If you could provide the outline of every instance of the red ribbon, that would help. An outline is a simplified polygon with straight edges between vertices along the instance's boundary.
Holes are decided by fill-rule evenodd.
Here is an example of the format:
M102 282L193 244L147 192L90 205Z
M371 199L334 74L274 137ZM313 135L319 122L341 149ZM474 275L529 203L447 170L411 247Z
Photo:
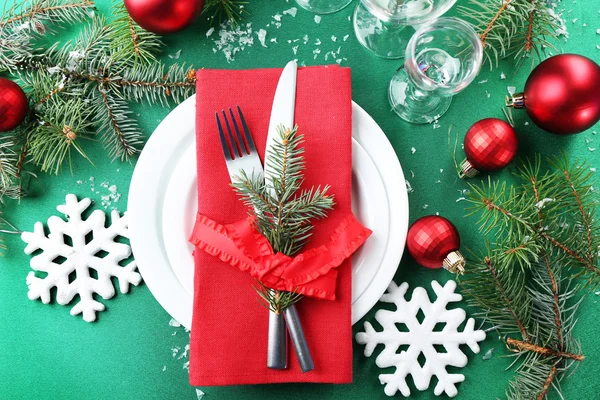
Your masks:
M282 291L295 291L304 295L321 299L334 300L337 274L337 267L357 250L373 232L366 228L350 213L335 230L328 244L311 249L292 257L279 253L275 253L267 239L256 230L253 217L228 225L221 225L199 213L189 241L200 249L243 271L247 272L269 288Z

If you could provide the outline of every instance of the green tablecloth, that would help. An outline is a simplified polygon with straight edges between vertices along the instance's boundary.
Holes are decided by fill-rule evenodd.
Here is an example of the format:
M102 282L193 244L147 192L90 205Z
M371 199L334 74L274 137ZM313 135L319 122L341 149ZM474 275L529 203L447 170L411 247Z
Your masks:
M108 310L100 314L97 322L89 324L69 314L69 308L28 300L25 281L30 257L23 253L24 244L16 235L6 240L10 250L0 261L0 398L13 399L59 398L130 399L195 399L196 389L188 385L185 348L190 336L181 328L170 326L170 317L161 307L144 284L105 303ZM455 125L462 138L467 128L482 117L503 117L501 110L508 86L522 87L529 71L527 65L516 74L509 61L491 72L486 64L472 85L456 97L449 112L435 125L412 126L402 121L391 112L387 98L387 84L400 62L373 58L360 46L354 36L350 19L355 4L336 14L323 16L319 24L313 15L299 8L296 16L283 15L279 29L272 17L295 6L294 2L251 0L247 8L251 14L248 18L255 32L262 28L267 29L266 48L258 42L235 55L235 61L228 63L222 51L213 52L216 33L208 38L206 22L201 20L182 33L165 37L166 48L162 59L167 63L180 50L179 62L185 61L197 67L242 69L261 67L280 67L294 57L310 66L332 63L334 59L325 60L325 53L340 50L341 64L352 68L354 100L372 115L389 137L414 192L410 194L410 220L437 212L450 218L460 230L464 248L478 248L483 244L473 218L465 218L464 202L458 200L467 184L457 178L447 146L449 125ZM110 205L125 212L129 183L135 163L110 162L99 142L87 145L95 167L76 156L72 176L67 169L59 176L41 175L33 196L22 200L20 205L9 203L6 213L20 230L31 230L35 221L45 221L69 193L93 198L98 209L109 185L116 185L121 200ZM354 345L354 383L350 385L293 384L261 386L204 387L205 399L309 399L385 399L374 358L363 357L363 346ZM495 333L490 333L479 354L470 354L468 366L462 370L467 379L459 387L459 399L490 399L502 396L513 371L505 371L511 359L500 357L508 353ZM592 293L583 301L575 336L579 337L586 358L572 377L563 383L565 398L597 398L600 390L600 342L597 337L596 298ZM521 156L551 155L565 149L572 156L587 159L595 166L600 166L600 137L594 136L593 129L600 130L600 125L574 137L558 137L543 132L527 121L522 111L517 117ZM561 50L585 55L600 63L600 4L595 0L565 1L559 6L567 22L569 39L560 43ZM396 282L406 281L413 287L428 286L431 280L445 281L452 277L446 272L423 269L405 255L395 277ZM138 106L139 122L148 136L170 110L161 107ZM110 14L110 0L97 0L100 13ZM433 389L423 392L413 391L414 398L433 398ZM482 355L493 347L493 358L483 361ZM495 179L509 177L508 169L491 177ZM372 320L372 311L362 320ZM362 328L361 322L354 327L355 332ZM302 39L307 34L308 44Z

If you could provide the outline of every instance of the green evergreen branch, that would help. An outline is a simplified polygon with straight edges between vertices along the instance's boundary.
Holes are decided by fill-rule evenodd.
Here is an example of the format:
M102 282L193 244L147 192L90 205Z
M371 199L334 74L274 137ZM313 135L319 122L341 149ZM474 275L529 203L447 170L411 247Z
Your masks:
M38 118L40 122L38 127L34 129L29 145L29 153L34 164L39 165L42 171L58 174L64 161L69 159L69 165L72 173L70 162L70 153L72 148L87 160L92 162L82 149L79 141L83 139L89 139L92 134L91 111L88 105L80 99L65 102L53 97L43 108Z
M0 28L12 27L16 24L33 23L31 22L40 23L46 22L53 25L68 24L72 24L84 20L89 16L89 12L96 9L93 1L85 0L37 0L30 3L16 3L8 10L3 13L0 23ZM32 25L28 27L32 29L36 28Z
M481 259L477 258L469 261L469 272L459 279L463 291L467 296L468 303L483 310L478 316L486 319L500 332L505 335L519 334L524 341L529 342L531 337L526 328L529 324L531 316L532 300L528 297L525 286L526 274L522 269L503 269L503 273L499 273L498 263L495 258L485 257Z
M147 65L158 62L156 55L160 52L160 50L163 44L159 36L140 27L129 15L124 4L116 4L112 10L114 15L116 16L111 25L112 27L110 35L110 47L113 57L120 60L124 63L132 64L133 67L141 63Z
M245 10L245 6L249 3L247 1L239 0L206 0L202 14L209 14L209 19L211 24L216 25L220 24L226 21L230 22L232 26L237 26L240 21L244 18L244 15L249 13Z
M137 122L133 119L132 114L127 105L122 99L114 96L100 85L99 85L92 101L94 111L97 118L98 129L102 134L102 141L108 149L109 158L116 159L126 160L139 152L143 140Z
M530 58L533 66L536 60L542 60L545 56L546 49L555 49L553 43L561 33L563 22L560 17L554 10L554 4L543 0L470 0L469 6L458 6L459 13L464 18L471 22L477 31L484 47L486 60L490 63L490 68L497 66L500 59L508 57L513 57L519 67L525 59Z
M503 335L507 346L515 355L516 371L506 395L512 399L532 398L543 399L552 387L560 394L560 381L584 359L579 341L573 337L573 329L577 321L577 310L583 298L581 294L583 283L598 286L598 249L600 237L594 214L598 199L592 191L592 175L583 163L570 164L566 156L551 160L554 169L542 172L540 156L525 162L515 174L522 183L510 186L505 183L489 183L472 188L471 213L480 214L480 230L491 243L486 255L475 258L468 272L461 280L469 304L480 309L479 315L483 316Z
M291 256L298 252L305 244L312 234L312 220L325 218L334 205L333 196L328 194L329 186L300 190L304 180L305 164L303 154L303 136L299 134L297 126L292 129L285 129L281 125L273 145L266 153L266 166L274 172L271 177L265 180L262 174L249 176L243 172L233 181L232 186L240 198L250 209L250 213L256 217L256 229L266 237L275 252ZM271 310L279 312L299 300L302 296L294 292L284 292L272 290L261 285L256 290Z

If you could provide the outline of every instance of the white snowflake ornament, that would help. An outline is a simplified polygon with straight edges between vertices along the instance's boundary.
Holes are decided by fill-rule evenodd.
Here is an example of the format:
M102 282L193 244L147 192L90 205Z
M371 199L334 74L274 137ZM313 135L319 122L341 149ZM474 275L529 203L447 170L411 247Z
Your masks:
M457 283L449 280L443 287L436 281L432 281L431 285L437 297L435 302L431 302L424 288L419 287L414 290L410 301L404 299L409 286L406 282L398 286L392 281L381 301L396 304L396 311L380 310L375 314L375 318L384 330L380 332L376 331L368 321L364 325L365 332L357 332L356 339L358 343L366 345L364 352L365 356L370 357L378 344L383 344L386 348L376 357L376 365L381 368L396 367L395 373L379 375L380 383L385 385L384 392L391 397L399 390L403 396L409 396L411 392L406 382L407 375L411 375L417 390L424 391L429 387L432 375L439 379L433 393L438 396L445 392L450 397L454 397L457 393L456 383L464 381L465 377L461 374L453 374L446 371L446 366L463 367L467 364L467 357L458 346L466 343L475 354L480 350L478 342L485 339L485 332L474 328L475 321L470 317L461 333L458 329L467 316L463 309L446 309L448 303L461 301L462 296L454 292ZM425 362L422 366L418 360L422 352L425 358ZM421 323L417 316L421 311L424 317ZM440 323L444 327L438 332ZM399 330L399 326L406 329Z
M71 315L83 314L83 319L88 322L96 320L96 312L105 310L105 306L93 298L94 292L104 299L111 299L116 292L110 278L117 277L121 293L128 293L130 284L137 285L141 282L141 275L136 271L137 265L134 260L123 266L118 264L131 256L131 249L129 245L116 242L115 238L119 236L127 238L128 234L126 212L122 218L116 210L112 211L110 227L105 227L106 213L96 209L85 221L81 216L91 203L89 197L78 201L76 195L70 194L66 196L66 204L57 206L57 210L66 215L67 221L55 216L49 217L47 224L50 232L47 237L42 222L35 223L33 232L25 232L20 236L27 245L24 251L27 255L41 249L41 254L33 256L30 261L31 268L45 276L39 278L32 270L28 275L26 281L29 288L28 297L32 300L40 299L47 305L51 299L51 288L57 287L56 300L58 304L66 305L78 294L80 301L71 308Z

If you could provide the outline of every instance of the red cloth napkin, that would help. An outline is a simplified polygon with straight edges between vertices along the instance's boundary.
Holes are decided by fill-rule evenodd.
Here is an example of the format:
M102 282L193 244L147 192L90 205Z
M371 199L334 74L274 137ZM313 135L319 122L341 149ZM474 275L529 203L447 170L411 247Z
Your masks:
M302 374L290 340L287 370L270 370L266 365L268 321L268 311L259 303L254 289L255 281L250 275L202 251L195 251L194 303L190 349L190 384L200 386L292 382L348 383L352 381L352 332L351 325L352 271L351 260L346 260L339 268L336 297L333 301L304 298L297 305L316 370ZM263 161L272 102L282 69L238 70L199 70L197 74L196 117L196 134L199 202L197 211L213 220L225 224L239 221L247 215L247 210L229 186L230 181L220 144L214 115L216 111L240 105ZM330 184L336 205L325 220L315 222L314 234L305 250L327 242L335 229L351 209L352 141L351 70L336 66L298 68L295 120L305 138L305 186Z

